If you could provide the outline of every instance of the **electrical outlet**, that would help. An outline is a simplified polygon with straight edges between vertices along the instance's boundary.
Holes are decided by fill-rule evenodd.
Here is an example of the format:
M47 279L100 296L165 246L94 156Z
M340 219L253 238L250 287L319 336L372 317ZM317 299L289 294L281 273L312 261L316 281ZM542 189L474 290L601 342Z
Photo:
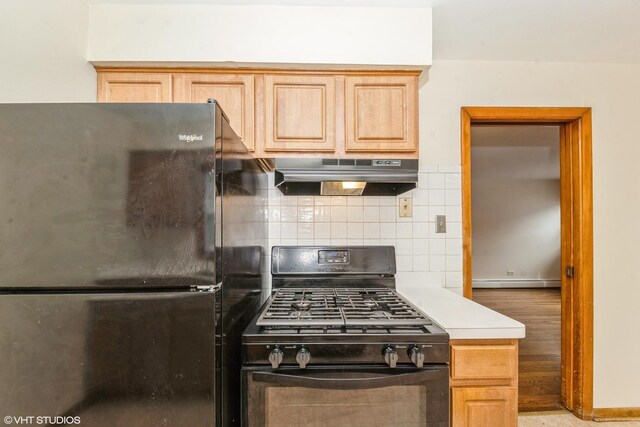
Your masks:
M401 197L403 198L399 198L399 216L402 217L412 217L412 198L406 197Z

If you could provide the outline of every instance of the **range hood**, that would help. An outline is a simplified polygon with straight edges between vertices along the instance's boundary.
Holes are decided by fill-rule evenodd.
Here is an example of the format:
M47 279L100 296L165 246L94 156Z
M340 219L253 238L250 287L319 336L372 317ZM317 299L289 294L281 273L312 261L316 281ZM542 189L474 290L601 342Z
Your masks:
M386 196L397 195L415 188L418 180L418 160L410 159L333 159L311 158L283 158L275 160L275 185L284 195L343 195Z

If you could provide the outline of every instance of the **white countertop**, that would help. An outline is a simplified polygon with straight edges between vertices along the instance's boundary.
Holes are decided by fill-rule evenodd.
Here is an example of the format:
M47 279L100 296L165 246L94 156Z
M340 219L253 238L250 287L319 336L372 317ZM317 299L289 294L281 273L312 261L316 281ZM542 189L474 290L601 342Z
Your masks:
M451 339L508 339L525 338L525 325L517 321L463 297L460 295L445 288L417 287L399 289L398 292L420 309L436 323L449 333Z

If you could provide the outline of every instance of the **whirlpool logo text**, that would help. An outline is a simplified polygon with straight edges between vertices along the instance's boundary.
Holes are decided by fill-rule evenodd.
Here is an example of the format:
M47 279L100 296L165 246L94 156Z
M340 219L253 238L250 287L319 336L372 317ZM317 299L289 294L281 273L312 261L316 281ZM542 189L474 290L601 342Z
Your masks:
M179 134L178 136L180 141L189 142L187 143L192 143L196 141L203 141L203 134L199 135L191 134L190 135L184 134Z

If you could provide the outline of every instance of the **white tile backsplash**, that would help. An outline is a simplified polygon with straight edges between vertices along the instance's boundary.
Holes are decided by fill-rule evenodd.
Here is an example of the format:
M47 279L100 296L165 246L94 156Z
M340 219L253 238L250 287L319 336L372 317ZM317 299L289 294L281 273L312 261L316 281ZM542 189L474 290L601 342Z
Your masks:
M398 223L396 226L396 237L399 239L412 239L413 237L413 223L411 222L404 222L402 223Z
M314 224L312 223L298 223L297 234L298 239L309 239L313 240L314 236Z
M379 239L380 237L380 224L377 222L365 222L363 225L363 235L364 239L369 239L367 240L375 239Z
M314 197L312 196L301 196L297 198L297 205L298 207L305 206L314 206Z
M338 205L336 206L331 206L331 215L330 220L332 223L337 222L346 222L347 220L347 206Z
M328 222L324 223L315 223L314 226L314 237L316 240L323 239L329 240L331 237L331 224Z
M397 235L396 232L396 223L379 223L380 237L382 239L395 239Z
M331 199L331 205L334 206L344 206L346 205L347 197L345 196L329 196Z
M346 241L347 235L347 223L345 222L332 222L331 225L331 239L345 239Z
M397 281L399 290L404 286L445 286L455 288L460 287L462 282L461 170L459 165L420 165L418 188L400 196L413 198L413 217L399 217L398 196L367 196L363 197L327 196L283 196L279 190L270 187L268 192L269 246L281 245L392 245L396 247ZM435 233L435 215L447 215L447 233ZM273 176L269 173L269 182L273 183Z
M331 221L331 206L315 206L314 209L314 222L317 223L330 223Z
M368 223L376 223L376 224L380 222L380 207L378 206L364 206L363 209L363 222Z
M363 223L348 223L347 230L347 238L350 239L362 239L364 238L363 233Z
M445 175L442 173L431 173L433 174L429 174L428 187L430 189L444 189L445 187Z
M297 207L294 203L294 205L284 205L280 207L280 218L281 222L285 222L298 223L298 218ZM287 198L283 198L284 201Z
M400 238L396 240L396 254L399 255L412 255L413 253L413 239L404 239Z
M428 195L429 199L429 204L432 205L445 205L445 190L443 189L429 189Z
M397 211L395 204L394 205L388 206L381 206L380 209L380 222L385 223L396 223Z
M314 220L314 207L312 206L302 206L298 205L298 223L312 223Z
M298 224L296 223L288 223L282 222L281 225L281 239L297 239L298 237L297 232Z
M364 209L362 205L357 205L353 206L349 205L347 207L347 222L352 223L362 223L363 221L363 213ZM352 199L354 197L352 197L348 199Z
M444 239L428 239L429 241L429 254L434 255L445 255L446 253L446 240Z

